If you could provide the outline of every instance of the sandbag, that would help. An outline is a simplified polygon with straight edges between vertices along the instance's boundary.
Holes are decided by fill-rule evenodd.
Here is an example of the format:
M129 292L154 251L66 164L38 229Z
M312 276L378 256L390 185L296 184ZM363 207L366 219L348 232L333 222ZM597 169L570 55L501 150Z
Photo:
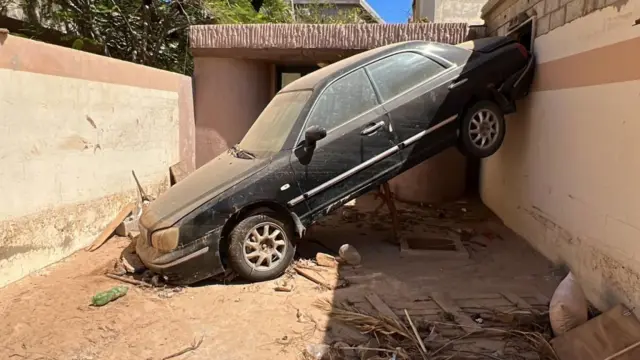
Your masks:
M588 320L588 303L582 289L570 272L561 282L554 293L550 302L550 308L549 313L551 326L553 331L556 336L563 334L572 329L584 323Z

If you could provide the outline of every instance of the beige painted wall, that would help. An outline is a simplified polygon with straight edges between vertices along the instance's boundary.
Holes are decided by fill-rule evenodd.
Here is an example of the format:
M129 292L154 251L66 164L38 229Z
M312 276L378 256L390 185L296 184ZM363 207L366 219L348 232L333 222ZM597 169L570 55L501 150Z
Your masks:
M258 116L271 99L272 93L272 78L273 66L265 62L249 60L206 57L196 57L194 74L195 90L196 142L196 163L198 167L204 164L240 141Z
M89 244L128 201L136 199L135 184L131 175L133 169L145 187L156 194L168 185L168 167L182 159L193 168L193 120L190 78L90 54L6 35L0 38L0 151L0 192L3 200L0 209L0 287L58 260Z
M638 108L640 101L640 67L636 64L640 54L640 27L632 25L640 14L640 0L630 1L606 7L560 26L536 39L535 49L539 62L533 93L519 105L518 114L508 119L508 130L504 145L497 154L485 161L482 166L481 189L483 200L508 226L527 239L546 256L559 263L566 263L577 275L590 300L603 310L621 301L634 308L640 305L640 159Z

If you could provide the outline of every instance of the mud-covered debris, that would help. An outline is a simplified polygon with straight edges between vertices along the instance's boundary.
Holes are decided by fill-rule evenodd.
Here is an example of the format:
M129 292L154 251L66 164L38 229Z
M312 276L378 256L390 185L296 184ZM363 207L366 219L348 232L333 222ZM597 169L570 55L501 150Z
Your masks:
M286 279L281 279L276 281L275 285L274 290L278 292L289 292L293 291L294 287L294 282Z
M362 260L361 256L354 246L349 244L345 244L340 247L339 252L340 259L341 259L346 263L350 265L360 265Z
M138 237L134 237L129 245L123 250L121 254L120 259L124 268L126 272L134 274L143 273L146 269L145 265L144 265L139 257L135 252L135 248Z
M331 350L331 346L324 344L310 344L305 347L305 353L312 359L317 360L321 360L330 359Z
M334 268L338 267L338 263L335 257L334 256L323 253L317 253L316 256L316 263L320 266L332 268Z
M126 295L128 291L128 286L116 286L109 290L101 292L93 296L91 301L91 305L96 306L102 306L106 305L106 304Z

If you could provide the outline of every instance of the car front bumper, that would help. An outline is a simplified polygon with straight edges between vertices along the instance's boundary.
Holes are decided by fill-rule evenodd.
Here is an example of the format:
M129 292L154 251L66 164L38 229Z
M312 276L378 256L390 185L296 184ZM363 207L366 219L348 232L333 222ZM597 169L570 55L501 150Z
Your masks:
M141 235L136 244L136 252L146 267L152 271L167 277L169 283L180 285L188 285L225 272L221 258L219 248L220 238L222 227L212 231L189 244L167 253L160 252L151 245L146 229L141 229Z

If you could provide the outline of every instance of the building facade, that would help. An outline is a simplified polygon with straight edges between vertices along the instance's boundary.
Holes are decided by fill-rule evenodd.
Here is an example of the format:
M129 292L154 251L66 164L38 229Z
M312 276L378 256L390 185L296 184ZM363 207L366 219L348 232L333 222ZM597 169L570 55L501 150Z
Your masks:
M487 3L487 0L413 0L412 14L411 21L416 22L425 21L441 23L466 23L470 25L482 25L484 21L481 16L482 7Z

